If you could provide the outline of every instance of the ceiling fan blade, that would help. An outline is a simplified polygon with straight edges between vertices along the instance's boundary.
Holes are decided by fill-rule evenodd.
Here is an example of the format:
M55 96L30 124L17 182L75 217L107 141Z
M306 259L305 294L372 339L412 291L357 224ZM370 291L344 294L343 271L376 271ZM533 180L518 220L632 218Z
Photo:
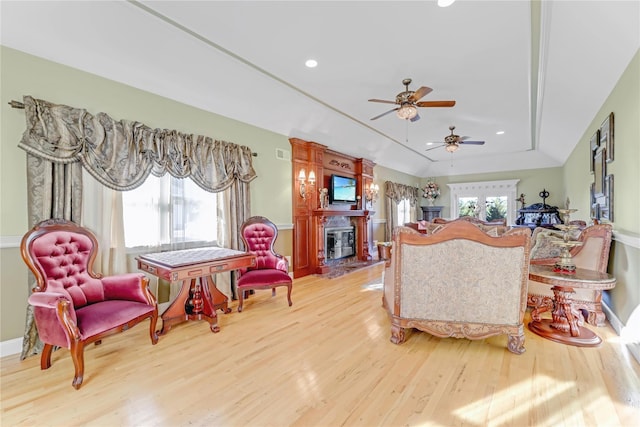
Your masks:
M485 143L485 141L459 141L460 144L471 145L484 145Z
M370 102L386 103L391 104L397 104L395 103L397 102L388 100L372 99L367 100Z
M410 121L413 122L414 122L420 119L420 118L419 114L416 114L415 117L411 118Z
M437 145L435 145L431 147L426 149L425 151L428 151L433 150L439 148L440 148L445 145L447 144L440 143Z
M455 106L456 102L456 101L451 100L453 101L426 101L418 102L415 104L419 107L451 107Z
M470 138L469 136L462 136L458 138L458 141L462 141L466 140Z
M370 119L371 120L375 120L388 114L399 109L400 108L396 108L391 110L390 110L376 116Z
M416 90L409 98L410 101L415 102L431 92L432 92L433 89L425 86L423 86Z

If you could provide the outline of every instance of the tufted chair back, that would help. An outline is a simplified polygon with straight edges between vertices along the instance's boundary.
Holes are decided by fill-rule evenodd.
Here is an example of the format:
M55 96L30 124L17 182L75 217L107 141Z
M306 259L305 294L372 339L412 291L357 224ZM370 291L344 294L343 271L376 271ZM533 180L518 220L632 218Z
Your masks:
M247 251L253 253L256 257L256 265L247 269L278 269L287 272L288 270L287 260L275 253L274 244L278 235L277 227L271 221L264 217L258 216L254 216L246 221L243 225L241 231L241 236Z
M43 232L33 237L30 246L24 249L29 250L29 256L33 261L37 270L42 273L38 277L37 291L45 291L58 292L68 297L72 302L73 308L80 308L89 304L104 301L104 288L100 280L91 276L89 272L96 255L97 242L93 236L86 233L81 229L63 229L48 233Z
M239 277L237 283L239 304L238 311L242 311L245 297L249 291L254 291L258 289L272 289L272 296L275 296L276 287L286 286L288 291L287 297L289 306L293 305L291 300L292 280L288 273L288 260L275 252L274 246L278 233L277 227L267 218L260 216L253 216L245 221L240 230L241 237L247 250L256 256L256 266L239 270Z

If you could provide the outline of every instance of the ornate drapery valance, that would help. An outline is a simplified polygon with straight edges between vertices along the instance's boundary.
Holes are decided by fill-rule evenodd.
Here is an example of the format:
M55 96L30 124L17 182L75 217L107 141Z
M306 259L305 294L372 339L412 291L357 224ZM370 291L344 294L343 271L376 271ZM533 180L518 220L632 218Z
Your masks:
M235 179L247 183L257 177L252 165L252 153L248 147L213 139L209 137L182 133L175 130L153 129L139 122L123 120L116 121L105 113L99 113L95 116L82 109L52 103L25 95L24 102L27 125L19 147L34 155L55 163L67 163L80 162L91 175L105 186L120 191L130 190L141 185L150 174L161 176L168 172L174 177L183 178L189 177L202 188L211 192L218 192L229 188Z
M418 198L419 190L418 188L402 184L396 183L389 181L385 181L385 195L397 203L405 199L409 200L411 206L416 206Z

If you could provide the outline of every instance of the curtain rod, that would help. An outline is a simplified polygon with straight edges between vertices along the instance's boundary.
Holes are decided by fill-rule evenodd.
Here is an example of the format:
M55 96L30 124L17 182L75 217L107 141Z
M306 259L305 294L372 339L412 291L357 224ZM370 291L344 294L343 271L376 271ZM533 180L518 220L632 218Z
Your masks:
M22 109L26 108L25 107L25 105L21 102L13 100L7 103L13 108Z

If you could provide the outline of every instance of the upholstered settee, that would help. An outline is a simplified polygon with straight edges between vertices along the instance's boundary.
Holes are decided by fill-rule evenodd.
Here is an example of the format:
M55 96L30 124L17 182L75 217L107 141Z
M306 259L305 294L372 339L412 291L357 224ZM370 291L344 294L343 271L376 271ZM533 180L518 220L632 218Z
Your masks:
M480 339L495 335L508 334L508 349L517 354L524 353L524 315L526 308L527 282L529 265L530 229L512 229L497 237L493 237L467 221L453 221L432 234L421 234L408 227L395 227L391 260L385 267L383 303L391 322L391 342L399 344L406 340L406 330L413 328L441 337Z
M603 272L607 271L612 235L612 226L608 224L597 224L575 231L571 238L580 242L582 244L569 249L576 267ZM561 232L539 227L532 232L531 246L531 264L554 265L560 255L561 249L555 242L562 241ZM573 306L579 310L586 321L591 325L601 326L605 325L605 315L601 307L602 291L576 288L573 297ZM527 305L533 308L545 307L547 311L551 311L553 307L553 292L550 285L537 282L530 280L528 286Z

